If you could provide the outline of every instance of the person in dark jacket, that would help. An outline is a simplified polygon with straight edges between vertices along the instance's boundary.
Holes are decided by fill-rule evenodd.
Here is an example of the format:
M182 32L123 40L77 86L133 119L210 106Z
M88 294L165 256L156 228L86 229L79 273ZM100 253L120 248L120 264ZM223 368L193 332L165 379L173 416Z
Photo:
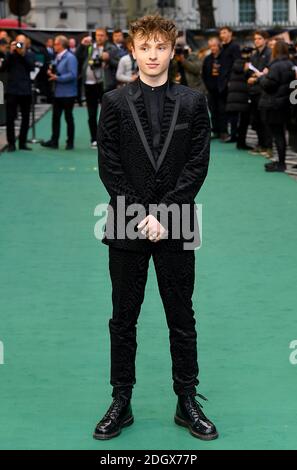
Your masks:
M248 79L249 93L251 101L251 120L252 128L256 131L258 139L258 145L250 152L253 154L262 154L266 156L272 156L272 137L267 122L265 109L259 110L259 103L262 91L257 75L254 71L250 70ZM250 64L260 72L262 72L269 64L271 60L271 49L267 46L268 34L266 31L256 31L254 34L254 44L256 49L251 57Z
M221 49L220 41L218 37L213 37L208 40L208 45L210 52L204 59L202 70L202 78L208 93L207 94L209 107L211 112L212 132L213 138L221 137L222 139L226 138L225 100L225 95L220 93L219 88L219 82L221 65L220 61Z
M26 35L18 35L15 40L10 44L10 51L7 55L2 64L1 71L7 71L8 77L6 92L7 131L8 151L11 152L16 151L15 122L18 106L20 107L21 115L21 126L19 138L19 149L24 150L32 150L26 145L29 126L31 102L32 94L30 72L34 70L34 65L35 59L33 53L27 50Z
M283 41L277 41L272 52L272 61L269 67L269 70L265 69L260 77L259 82L263 90L259 104L259 109L265 109L267 113L267 121L272 135L275 141L277 148L279 161L267 163L265 166L266 171L285 171L286 167L285 159L286 155L286 136L285 132L286 128L285 124L289 114L289 106L290 84L295 78L294 64L289 59L289 52L288 45Z
M228 86L230 78L233 65L236 60L241 58L241 54L239 45L233 41L233 32L231 28L227 26L225 26L220 29L220 39L222 43L222 51L220 59L221 66L221 70L219 78L219 91L223 98L224 97L226 104L228 92ZM232 142L236 142L237 126L237 119L232 115L225 114L225 136L222 140L227 143ZM231 125L231 137L228 136L228 121Z
M227 113L232 114L238 123L237 148L241 150L249 150L253 149L246 144L246 137L250 119L250 103L247 80L247 67L252 49L248 47L242 48L242 58L235 61L233 65L229 83L226 109Z
M120 53L117 46L109 42L107 33L104 28L97 28L95 35L96 40L93 44L92 37L88 36L82 39L81 43L77 50L76 55L78 60L80 73L79 78L83 84L88 112L88 118L91 140L91 147L97 149L96 135L97 129L98 104L101 104L103 93L111 90L117 87L116 73L120 57Z

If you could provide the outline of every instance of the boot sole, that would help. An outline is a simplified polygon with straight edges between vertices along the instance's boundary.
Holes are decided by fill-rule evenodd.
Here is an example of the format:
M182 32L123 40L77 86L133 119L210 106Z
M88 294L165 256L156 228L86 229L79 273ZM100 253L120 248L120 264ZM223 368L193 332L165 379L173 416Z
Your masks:
M212 434L207 435L198 433L192 429L191 425L186 421L176 415L175 414L174 420L177 425L188 428L191 435L205 441L213 440L219 437L217 432Z
M134 420L134 417L132 416L126 420L121 424L120 429L116 432L108 434L105 434L99 435L95 433L93 434L93 438L97 440L106 440L111 439L119 435L120 435L121 431L123 427L127 427L133 424Z

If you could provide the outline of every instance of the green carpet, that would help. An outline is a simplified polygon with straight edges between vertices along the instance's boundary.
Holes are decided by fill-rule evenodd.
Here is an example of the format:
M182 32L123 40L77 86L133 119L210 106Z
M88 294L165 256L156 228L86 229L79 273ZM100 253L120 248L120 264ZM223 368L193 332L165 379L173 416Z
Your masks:
M200 392L209 398L203 409L216 423L221 436L218 440L206 443L192 437L186 430L175 425L173 420L176 398L172 389L168 332L152 262L138 329L137 380L134 390L133 406L135 424L107 443L92 440L93 427L112 401L109 381L109 342L108 321L111 315L111 289L108 270L108 248L94 238L94 207L101 202L108 202L107 194L99 179L97 169L97 152L90 149L85 109L76 109L76 150L72 152L47 150L36 144L33 152L3 153L0 157L0 310L1 314L0 339L4 344L5 364L0 366L0 449L297 449L296 416L296 389L297 367L289 363L290 342L296 339L297 219L296 214L297 182L282 174L267 174L263 171L264 159L236 151L233 145L214 143L208 178L197 201L203 204L203 248L196 253L197 274L194 299L199 338ZM51 115L47 114L37 125L37 137L50 138Z

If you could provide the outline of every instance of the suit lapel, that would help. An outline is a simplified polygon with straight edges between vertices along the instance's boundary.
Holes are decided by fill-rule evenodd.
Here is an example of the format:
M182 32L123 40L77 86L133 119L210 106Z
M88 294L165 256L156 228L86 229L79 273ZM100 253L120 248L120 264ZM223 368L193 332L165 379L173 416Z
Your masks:
M166 155L173 133L178 114L180 103L180 96L173 85L168 84L168 85L165 95L161 133L160 146L162 149L157 162L156 161L151 150L152 146L152 141L151 130L149 125L142 93L140 85L140 79L138 78L135 82L131 83L127 86L128 90L128 94L126 96L130 110L132 114L138 133L151 163L156 172L158 171Z

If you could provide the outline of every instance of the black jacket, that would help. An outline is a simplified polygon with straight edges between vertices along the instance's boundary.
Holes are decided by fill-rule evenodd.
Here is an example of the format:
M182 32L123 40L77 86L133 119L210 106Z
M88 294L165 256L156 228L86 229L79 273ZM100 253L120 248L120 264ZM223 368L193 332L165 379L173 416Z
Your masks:
M182 219L190 229L197 229L198 222L194 200L203 183L208 171L210 143L210 123L206 100L203 94L182 85L169 83L165 95L160 144L160 153L157 163L152 154L152 138L145 110L145 106L138 78L135 82L130 83L125 87L105 93L103 97L98 129L98 153L99 175L110 196L110 207L103 242L119 248L140 251L150 250L152 242L146 238L131 240L124 236L123 241L116 237L117 196L125 197L125 208L132 204L141 204L144 208L138 223L148 214L158 215L154 207L148 207L152 204L163 204L165 208L175 203L181 210L182 204L188 204L190 208L189 217L185 215ZM169 233L168 238L155 243L169 250L183 250L187 236L176 239L172 236L172 220L170 216L167 226ZM133 216L126 215L122 228L126 226ZM115 240L109 233L110 229L115 231ZM115 215L114 220L110 209L113 208Z
M271 59L271 49L266 46L262 51L263 52L258 51L254 52L251 57L250 61L252 65L258 69L261 72L267 67L269 66ZM249 85L249 92L251 96L258 96L262 93L262 89L259 83L259 81L258 81L253 85ZM248 74L249 78L250 77L254 74L251 70Z
M7 83L6 92L7 94L20 95L31 95L31 85L30 72L34 70L34 64L35 58L33 53L27 51L24 56L22 56L16 52L12 53L8 53L4 61L2 66L1 71L7 71L8 75L8 79Z
M270 65L268 74L260 78L259 82L263 91L259 103L259 107L262 108L279 111L288 107L289 106L290 84L295 78L295 73L293 70L293 63L285 57L286 58L275 59Z
M215 64L216 66L219 74L220 72L221 65L220 60L220 55L216 57L215 58L213 54L210 54L205 57L203 64L202 71L202 78L206 88L209 93L213 93L218 92L219 86L219 75L215 76L213 74L213 70Z
M249 97L247 81L247 76L244 67L247 61L243 59L239 59L234 62L229 83L226 110L228 112L247 112L249 108Z
M229 81L233 65L236 60L241 58L241 53L239 45L232 40L229 44L223 45L222 50L220 57L220 65L221 63L219 82L219 92L227 92L228 83Z

